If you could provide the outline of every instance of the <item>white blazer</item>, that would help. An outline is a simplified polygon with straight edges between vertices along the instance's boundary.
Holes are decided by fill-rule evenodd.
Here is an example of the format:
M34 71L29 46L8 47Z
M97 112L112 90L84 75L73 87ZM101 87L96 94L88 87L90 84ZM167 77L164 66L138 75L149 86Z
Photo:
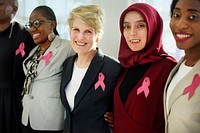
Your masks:
M184 77L178 82L169 98L169 107L168 105L169 110L169 114L167 114L166 105L166 92L169 85L173 77L178 70L181 64L186 59L182 58L179 62L174 68L171 72L166 83L164 94L164 104L165 118L166 128L165 133L200 133L200 82L198 79L198 84L195 88L194 95L189 99L188 100L190 92L183 94L185 88L191 85L195 75L199 75L200 77L200 60L196 63L194 67L187 73L185 77Z
M30 89L30 94L25 94L22 100L23 109L22 116L22 121L23 125L27 126L28 125L28 121L30 122L30 126L35 130L62 130L64 126L64 109L60 99L60 90L61 74L63 67L62 65L65 59L75 53L72 48L69 41L60 38L60 37L56 36L56 37L53 41L50 46L44 54L44 56L48 54L51 50L52 54L52 56L50 59L50 63L47 65L45 64L45 60L41 60L38 65L37 70L38 74L34 80L31 84ZM32 56L35 52L39 46L36 46L30 53L28 57L26 58L24 62ZM25 74L27 74L27 70L24 63L23 62L23 67Z

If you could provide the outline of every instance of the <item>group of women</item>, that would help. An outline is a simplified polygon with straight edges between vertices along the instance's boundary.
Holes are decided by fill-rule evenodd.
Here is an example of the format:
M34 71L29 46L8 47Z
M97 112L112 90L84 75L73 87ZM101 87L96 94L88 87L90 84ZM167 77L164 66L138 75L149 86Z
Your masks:
M120 17L119 23L121 35L118 60L103 53L97 45L103 35L104 13L103 9L99 6L95 5L82 5L75 8L71 11L67 20L69 27L70 42L60 38L56 29L57 23L55 15L51 8L47 6L39 6L34 9L29 17L29 21L25 26L29 32L36 46L30 52L23 62L23 68L25 75L22 103L23 107L22 116L22 133L44 133L48 132L57 133L111 133L175 133L179 132L184 133L196 133L200 132L200 100L199 96L200 90L200 27L200 0L172 0L170 12L171 18L170 23L170 27L178 48L184 50L185 54L178 63L175 59L164 51L162 42L163 26L163 20L156 9L145 3L135 3L131 5L123 11ZM4 131L4 133L11 133L1 124L6 124L1 122L0 131ZM23 56L23 44L20 48ZM1 118L3 110L1 111L0 118Z

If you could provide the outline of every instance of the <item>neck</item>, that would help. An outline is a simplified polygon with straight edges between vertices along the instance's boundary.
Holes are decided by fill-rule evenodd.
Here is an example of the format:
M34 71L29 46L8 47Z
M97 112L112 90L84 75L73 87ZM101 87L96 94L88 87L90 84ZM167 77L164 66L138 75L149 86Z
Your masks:
M40 45L40 49L43 50L44 50L48 49L51 44L52 43L48 40L45 42L38 45Z
M96 53L96 50L92 51L86 54L78 54L78 56L75 62L78 67L81 68L87 68L90 64Z
M197 63L200 58L200 54L198 57L196 54L189 54L191 55L186 54L185 57L186 60L185 65L188 66L192 67L193 66Z

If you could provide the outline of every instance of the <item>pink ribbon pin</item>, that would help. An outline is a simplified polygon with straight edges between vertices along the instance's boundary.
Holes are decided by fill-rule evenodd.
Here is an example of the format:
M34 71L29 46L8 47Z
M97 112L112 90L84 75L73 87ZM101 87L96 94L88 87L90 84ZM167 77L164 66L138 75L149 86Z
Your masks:
M200 83L200 76L197 74L195 74L193 78L192 84L185 88L183 92L183 95L187 94L188 93L189 93L188 100L193 96L196 89L199 85Z
M45 64L47 67L48 63L49 65L50 59L52 56L52 51L51 51L46 55L41 57L40 60L45 60Z
M98 80L96 84L95 85L95 91L100 85L102 89L104 91L105 91L105 87L106 87L104 83L105 75L104 77L103 73L99 73Z
M145 77L143 81L142 86L137 89L137 95L138 95L142 92L144 91L145 97L147 97L149 93L149 88L148 88L150 84L150 80L149 77Z
M24 48L25 48L25 44L23 42L18 46L20 47L16 50L15 55L18 55L20 52L22 57L24 57L25 53Z

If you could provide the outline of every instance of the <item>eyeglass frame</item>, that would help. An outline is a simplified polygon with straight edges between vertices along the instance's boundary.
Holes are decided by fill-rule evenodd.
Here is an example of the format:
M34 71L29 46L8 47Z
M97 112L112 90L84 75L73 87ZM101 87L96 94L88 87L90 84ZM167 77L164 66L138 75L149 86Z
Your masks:
M35 20L32 22L28 22L25 24L25 28L28 30L31 29L32 26L36 27L34 28L39 28L41 24L41 22L47 22L48 23L53 21L51 20L48 19L44 20Z

